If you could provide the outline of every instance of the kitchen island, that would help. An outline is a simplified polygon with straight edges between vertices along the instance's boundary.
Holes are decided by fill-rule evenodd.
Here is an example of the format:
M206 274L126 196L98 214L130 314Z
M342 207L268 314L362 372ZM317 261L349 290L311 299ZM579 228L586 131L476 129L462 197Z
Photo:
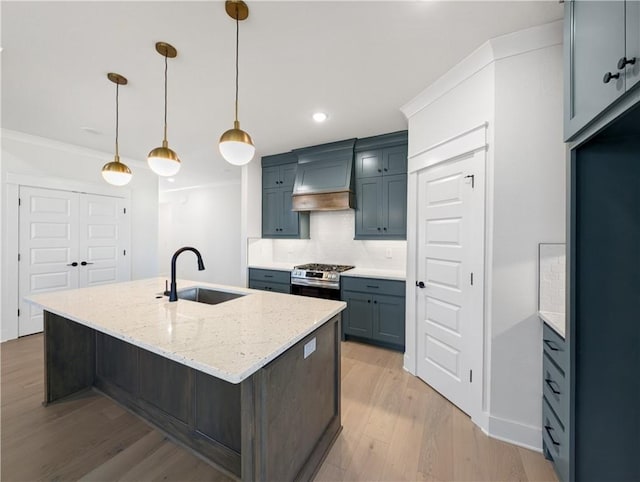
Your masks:
M159 278L30 296L29 301L45 310L45 404L64 401L87 389L98 390L152 423L181 443L241 480L311 480L340 430L340 313L346 306L341 302L180 280L177 285L180 291L197 286L241 296L213 305L180 299L172 304L163 296L164 280Z

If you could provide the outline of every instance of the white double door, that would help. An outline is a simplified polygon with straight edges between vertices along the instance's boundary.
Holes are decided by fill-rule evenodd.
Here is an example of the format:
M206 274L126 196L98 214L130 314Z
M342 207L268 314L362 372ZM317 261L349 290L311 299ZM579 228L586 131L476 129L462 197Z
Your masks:
M19 192L19 310L18 335L23 336L44 330L42 311L25 302L24 297L33 294L130 280L130 257L127 253L130 227L127 214L128 200L122 198L49 189L21 186Z
M484 151L456 160L446 161L420 171L418 175L418 223L417 278L423 285L416 287L417 305L417 375L469 415L473 416L482 409L482 379L484 331L483 322L484 234Z

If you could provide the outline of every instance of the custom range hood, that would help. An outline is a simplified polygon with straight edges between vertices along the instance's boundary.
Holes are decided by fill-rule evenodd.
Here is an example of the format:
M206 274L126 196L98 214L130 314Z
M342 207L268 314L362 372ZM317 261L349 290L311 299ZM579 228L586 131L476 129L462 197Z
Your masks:
M292 151L298 158L298 163L292 198L292 211L330 211L350 209L355 208L354 169L354 149L356 138Z

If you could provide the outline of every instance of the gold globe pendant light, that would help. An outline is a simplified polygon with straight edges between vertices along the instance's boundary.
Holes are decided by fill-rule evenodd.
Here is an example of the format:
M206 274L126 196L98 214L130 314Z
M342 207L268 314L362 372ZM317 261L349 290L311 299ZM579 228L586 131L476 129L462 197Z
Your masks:
M236 54L235 101L235 117L233 129L228 130L222 134L219 143L219 150L225 160L231 164L238 166L245 165L251 161L255 152L255 147L249 134L240 129L240 124L238 120L238 71L239 29L239 21L248 18L249 10L245 2L241 0L227 0L225 3L225 9L228 15L236 21Z
M104 165L102 169L102 176L107 183L117 186L123 186L129 183L132 177L132 172L124 163L120 162L118 146L119 116L119 85L126 85L128 82L126 78L116 73L108 73L107 75L108 79L116 84L116 113L115 136L115 153L114 160Z
M167 134L167 81L168 59L177 57L177 50L169 44L164 42L157 42L155 46L157 52L163 56L165 60L164 81L164 133L162 146L151 150L148 156L148 164L152 171L158 175L167 177L177 174L180 169L181 163L176 152L168 147Z

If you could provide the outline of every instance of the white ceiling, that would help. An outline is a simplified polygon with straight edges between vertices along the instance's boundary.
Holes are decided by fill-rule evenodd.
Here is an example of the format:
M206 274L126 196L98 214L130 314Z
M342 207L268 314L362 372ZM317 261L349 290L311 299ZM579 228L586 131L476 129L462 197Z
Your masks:
M120 155L144 161L149 150L161 144L163 105L163 59L154 49L155 41L167 41L178 49L178 58L169 60L169 145L181 156L183 166L173 185L161 181L161 189L181 187L237 179L241 169L227 165L216 150L220 133L232 127L233 116L235 23L224 12L223 2L18 2L2 1L2 127L107 152L113 152L115 86L106 79L107 72L114 71L129 78L129 85L120 88ZM562 18L563 8L556 0L525 2L324 2L248 2L251 16L240 24L240 123L252 136L257 148L257 157L315 144L406 129L406 121L399 108L485 41L499 35ZM325 124L314 124L310 115L319 109L331 116ZM84 132L81 127L90 127L99 133Z

